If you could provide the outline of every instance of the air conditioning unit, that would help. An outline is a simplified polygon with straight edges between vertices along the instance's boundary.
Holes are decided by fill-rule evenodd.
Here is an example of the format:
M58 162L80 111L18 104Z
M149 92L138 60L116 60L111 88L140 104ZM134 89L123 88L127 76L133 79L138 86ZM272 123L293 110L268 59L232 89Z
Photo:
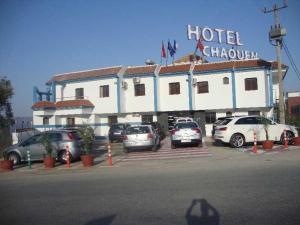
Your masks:
M133 80L134 83L137 84L135 83L140 83L140 78L138 77L134 77Z
M122 84L122 88L126 90L127 90L128 86L127 82L123 81Z
M197 82L197 79L195 78L193 78L192 83L193 86L196 86Z

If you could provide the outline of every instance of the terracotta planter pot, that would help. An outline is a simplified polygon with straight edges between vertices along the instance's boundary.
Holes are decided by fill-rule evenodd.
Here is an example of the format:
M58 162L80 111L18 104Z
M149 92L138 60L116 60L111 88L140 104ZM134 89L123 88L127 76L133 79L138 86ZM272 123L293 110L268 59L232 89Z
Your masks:
M50 156L46 156L44 159L44 162L45 168L54 168L55 166L55 158L54 158Z
M300 137L294 137L293 140L294 145L300 146Z
M0 167L3 171L4 170L8 171L13 170L13 160L4 160L0 161Z
M263 141L262 145L264 150L268 150L266 151L272 150L274 143L273 141L267 140L265 141Z
M89 167L93 166L94 162L94 158L90 155L81 155L81 160L84 167Z

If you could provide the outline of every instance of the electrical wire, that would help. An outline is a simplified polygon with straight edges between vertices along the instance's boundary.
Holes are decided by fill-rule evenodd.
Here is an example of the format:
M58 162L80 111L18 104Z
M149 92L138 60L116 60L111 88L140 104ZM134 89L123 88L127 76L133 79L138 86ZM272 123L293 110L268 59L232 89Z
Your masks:
M292 55L291 55L289 50L284 41L282 41L282 45L289 60L292 66L292 67L294 70L299 80L300 80L300 73L297 67L297 66L294 61Z

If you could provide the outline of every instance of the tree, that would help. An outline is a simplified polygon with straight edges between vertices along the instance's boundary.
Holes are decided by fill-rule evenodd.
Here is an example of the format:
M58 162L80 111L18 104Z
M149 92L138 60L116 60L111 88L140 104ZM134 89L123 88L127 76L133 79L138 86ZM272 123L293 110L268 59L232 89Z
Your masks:
M5 128L3 127L8 127L14 124L13 114L10 100L14 93L13 90L13 88L10 81L6 79L6 77L0 79L0 127Z

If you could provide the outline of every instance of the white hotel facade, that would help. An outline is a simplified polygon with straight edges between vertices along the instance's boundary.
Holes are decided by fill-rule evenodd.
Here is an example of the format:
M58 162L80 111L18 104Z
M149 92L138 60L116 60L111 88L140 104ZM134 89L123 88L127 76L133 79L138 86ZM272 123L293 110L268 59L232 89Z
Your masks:
M53 77L46 83L49 87L49 92L39 92L37 88L33 88L33 124L35 128L42 130L87 124L95 128L96 135L107 135L110 125L117 122L122 123L139 124L143 121L159 121L163 126L168 131L168 116L190 116L199 123L208 136L211 134L212 124L216 118L229 115L265 114L269 117L274 117L274 108L278 94L277 65L271 62L256 59L250 60L229 61L199 64L192 62L187 62L168 66L154 65L149 65L133 67L125 67L119 66L107 68L61 74ZM283 72L287 73L287 67L283 65Z

